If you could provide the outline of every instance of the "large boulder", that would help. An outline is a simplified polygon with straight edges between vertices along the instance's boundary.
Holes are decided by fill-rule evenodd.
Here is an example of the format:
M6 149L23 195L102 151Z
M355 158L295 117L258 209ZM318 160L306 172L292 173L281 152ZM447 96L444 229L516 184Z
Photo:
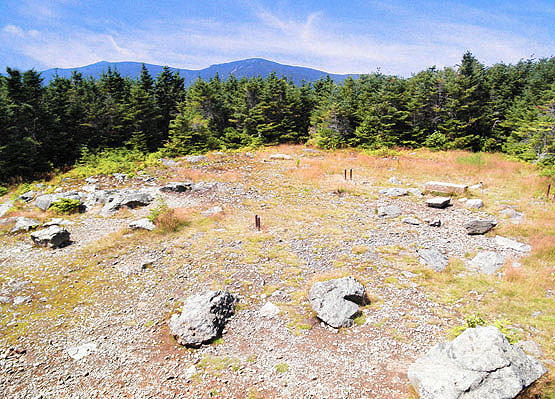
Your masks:
M35 244L42 246L48 246L52 248L56 248L64 246L70 242L70 234L67 230L55 225L42 230L36 231L31 234L31 238Z
M159 189L162 193L163 192L170 193L168 192L179 193L184 192L192 190L194 182L172 182L168 183Z
M476 269L481 272L487 274L492 275L500 268L505 264L506 258L504 255L491 251L484 251L478 253L473 259L468 262L468 266L472 269Z
M484 234L488 232L497 225L497 222L493 220L474 219L464 224L464 227L469 235L479 235Z
M497 328L492 326L469 328L451 342L437 344L426 354L418 359L408 368L408 378L422 399L509 399L514 398L525 388L542 376L547 370L538 360L526 354L520 349L510 344L505 337Z
M418 250L418 258L420 263L432 269L437 272L444 271L448 264L448 257L433 247L432 249L424 249Z
M18 217L16 221L15 226L12 228L11 233L15 233L23 231L28 231L35 228L40 225L40 222L34 219L23 217Z
M394 205L388 205L386 206L378 207L377 212L378 217L393 218L400 216L402 214L402 210L398 207Z
M439 192L449 194L465 194L468 188L468 185L463 185L444 182L430 181L424 184L424 188L426 191L435 192Z
M483 207L484 205L483 201L480 199L469 199L465 201L466 206L470 207L471 208L479 209Z
M353 325L354 319L360 312L359 305L363 305L366 300L366 295L364 287L356 280L352 277L341 278L315 283L310 290L308 298L313 310L317 313L317 317L327 324L335 328L345 327L349 327Z
M217 290L194 295L186 299L183 305L181 315L173 314L169 322L170 333L176 338L177 342L185 346L194 347L198 347L205 343L209 342L220 335L228 319L234 314L237 298L227 291Z

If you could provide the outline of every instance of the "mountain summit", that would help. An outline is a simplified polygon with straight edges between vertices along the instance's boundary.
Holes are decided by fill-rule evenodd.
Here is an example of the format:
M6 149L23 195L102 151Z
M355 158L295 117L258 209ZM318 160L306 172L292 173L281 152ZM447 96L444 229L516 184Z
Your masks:
M177 71L185 80L185 84L189 87L198 77L208 80L217 74L224 79L231 75L239 79L245 77L266 77L274 71L278 77L284 76L292 79L293 83L300 84L304 81L312 82L324 77L329 73L323 71L310 68L282 64L260 58L248 59L213 65L203 69L195 70L169 68L173 71ZM79 72L85 77L99 78L109 68L116 69L123 77L138 78L140 74L142 63L138 62L112 62L103 61L81 67L64 69L60 68L53 68L41 72L46 84L57 75L64 77L70 77L73 71ZM144 64L153 78L162 71L163 66L151 64ZM343 82L348 76L357 77L357 74L345 75L339 74L328 74L335 82Z

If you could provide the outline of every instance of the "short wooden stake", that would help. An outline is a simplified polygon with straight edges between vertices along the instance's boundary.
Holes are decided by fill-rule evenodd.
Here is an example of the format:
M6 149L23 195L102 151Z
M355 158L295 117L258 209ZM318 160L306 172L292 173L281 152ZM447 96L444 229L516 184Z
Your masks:
M344 179L347 180L347 169L344 169Z
M350 168L350 180L352 180L353 172L352 168L351 170Z
M549 200L550 188L551 190L551 184L548 184L547 193L546 192L546 196Z

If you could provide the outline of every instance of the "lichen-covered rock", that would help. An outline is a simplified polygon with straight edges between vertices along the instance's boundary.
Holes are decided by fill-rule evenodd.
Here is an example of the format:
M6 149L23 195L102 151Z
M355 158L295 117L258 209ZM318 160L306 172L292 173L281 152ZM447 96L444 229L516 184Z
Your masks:
M496 236L495 241L497 245L503 248L510 249L521 252L527 252L531 251L531 246L505 237L500 236Z
M335 328L346 327L352 326L354 318L359 314L360 310L359 305L365 304L366 298L365 288L356 280L352 277L341 278L315 283L310 290L308 298L313 310L317 313L317 317L327 324Z
M42 230L36 231L31 234L31 238L35 244L42 246L48 246L52 248L57 248L65 245L70 242L70 234L67 230L55 225Z
M388 188L380 190L379 193L386 196L391 197L397 197L404 196L408 194L407 190L403 188L396 187L394 188Z
M169 322L169 327L171 333L181 345L192 347L198 347L205 343L209 342L220 335L228 319L234 314L237 298L227 291L217 290L194 295L186 299L183 305L182 311L180 315L174 313Z
M476 269L481 272L487 274L494 274L497 270L503 266L506 260L505 256L492 251L484 251L477 254L473 259L468 262L468 266L473 269Z
M527 355L520 349L510 344L505 337L497 328L492 326L469 328L451 342L437 344L426 354L418 359L408 368L408 378L422 399L507 399L514 398L525 388L542 376L548 370L536 359Z
M463 194L467 192L468 186L464 185L450 183L444 182L430 181L424 184L424 189L431 192L439 192L449 194Z
M132 229L137 230L141 229L151 231L155 229L156 228L155 224L148 219L149 218L144 218L132 222L128 225Z
M378 217L393 218L400 216L402 214L402 210L398 207L394 205L390 205L386 206L378 207L377 212Z
M40 222L36 220L24 217L18 217L15 226L12 228L11 233L15 233L23 231L28 231L35 228L40 225Z

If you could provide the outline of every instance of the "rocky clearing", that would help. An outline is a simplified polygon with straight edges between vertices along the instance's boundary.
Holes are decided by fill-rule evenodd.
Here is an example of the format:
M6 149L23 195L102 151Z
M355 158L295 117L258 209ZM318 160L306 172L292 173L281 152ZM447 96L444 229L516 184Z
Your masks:
M512 198L512 189L495 186L497 176L452 199L449 208L437 208L425 205L432 196L418 194L428 180L443 180L472 185L483 179L455 165L452 172L435 168L433 155L413 170L410 156L370 158L354 152L323 153L299 147L284 147L255 153L212 154L207 158L182 159L134 177L98 176L89 191L119 188L148 189L156 199L150 205L119 210L109 217L98 203L86 212L67 217L72 244L55 250L32 245L29 232L2 235L0 262L0 396L8 398L383 398L415 398L407 377L407 368L476 310L503 309L487 316L492 319L511 319L511 327L523 341L535 340L543 351L537 356L553 370L554 340L553 265L545 266L530 294L536 307L523 314L518 307L520 284L536 264L525 263L528 256L539 256L534 245L531 252L495 236L515 238L523 244L532 239L515 235L515 229L526 229L528 216L552 221L553 205L525 193ZM182 347L170 334L168 321L188 296L209 289L224 289L239 297L236 313L227 323L222 338L196 349ZM351 275L364 285L370 301L350 328L334 329L317 320L306 296L315 282ZM132 230L128 223L148 216L161 202L186 214L190 223L176 232ZM59 215L37 211L32 202L18 207L17 212L46 222ZM476 219L494 221L491 233L470 235L466 224ZM179 193L158 190L167 182L195 180L195 189ZM70 178L58 185L64 192L83 189L84 180ZM555 247L549 228L539 242L548 254ZM462 196L483 200L485 206L461 200ZM260 216L261 230L255 229L255 214ZM0 227L12 228L16 220L10 219ZM545 384L553 378L551 373L543 378ZM352 181L344 169L353 169Z

